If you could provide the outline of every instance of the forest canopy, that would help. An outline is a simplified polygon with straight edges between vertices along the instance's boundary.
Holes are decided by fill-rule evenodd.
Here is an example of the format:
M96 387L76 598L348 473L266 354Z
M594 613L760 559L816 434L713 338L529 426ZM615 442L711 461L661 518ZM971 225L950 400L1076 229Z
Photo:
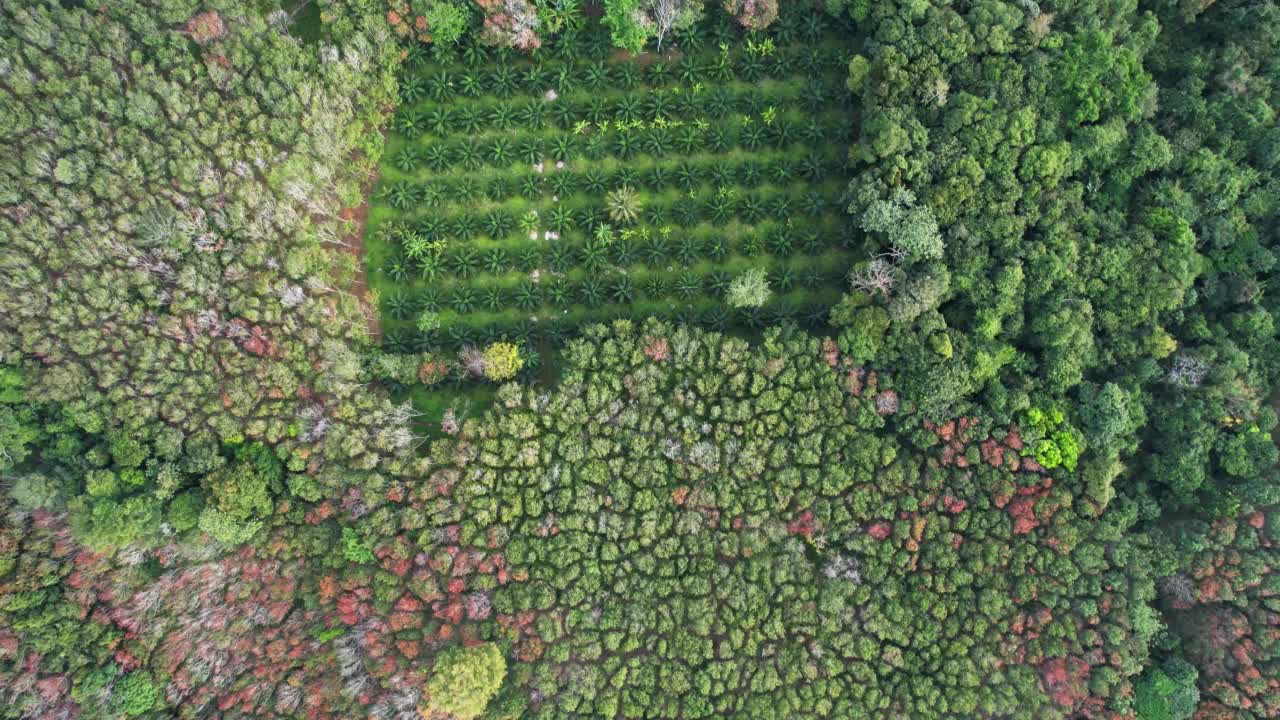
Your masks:
M0 536L0 718L753 718L938 718L1256 720L1280 716L1280 478L1276 248L1280 222L1280 5L1254 0L723 0L124 0L106 3L0 0Z

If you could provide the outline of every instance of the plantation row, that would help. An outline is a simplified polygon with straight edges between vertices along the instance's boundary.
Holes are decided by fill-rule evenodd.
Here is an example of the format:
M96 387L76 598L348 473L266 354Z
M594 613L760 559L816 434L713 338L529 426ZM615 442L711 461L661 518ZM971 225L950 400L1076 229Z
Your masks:
M597 131L587 135L514 134L490 140L472 137L463 140L435 142L424 146L405 145L392 158L392 164L400 173L411 174L422 168L439 174L456 165L466 173L467 183L455 178L434 187L471 191L472 195L483 192L497 198L514 190L505 177L494 177L483 190L476 185L472 174L485 168L510 170L517 164L526 173L515 190L529 199L549 188L554 191L574 189L575 184L600 193L608 183L662 185L674 183L687 190L701 183L757 185L766 177L784 185L799 176L812 180L843 165L843 159L828 146L818 151L813 146L844 139L834 118L825 124L819 119L793 126L783 119L770 124L747 124L736 134L733 128L687 126L677 130L625 131L609 137ZM583 160L614 162L618 167L548 168L548 163L565 163L576 157ZM674 153L684 157L674 168L662 160ZM386 195L411 183L388 185Z
M438 185L421 186L403 182L391 187L387 195L391 205L405 211L392 240L402 242L411 255L414 241L420 238L431 242L453 238L468 241L485 236L496 240L519 230L521 236L530 236L542 226L561 233L577 228L594 227L610 221L609 201L600 202L591 188L597 186L611 188L597 192L626 193L653 186L647 183L607 183L594 179L585 179L582 196L572 196L574 183L554 183L559 200L543 215L526 202L511 198L488 200L489 194L481 194L472 179L444 192ZM686 228L704 221L722 225L736 218L748 224L758 224L771 218L780 222L796 218L826 218L837 203L834 193L824 195L816 189L786 191L776 186L765 186L755 193L740 186L719 185L714 189L690 190L682 195L672 191L659 195L651 194L644 206L637 209L637 219L656 227L669 219ZM506 200L506 206L484 207L486 201L496 203ZM446 207L441 199L447 194L452 200ZM473 208L448 211L458 206ZM473 201L458 200L473 195Z
M598 126L584 127L570 135L547 132L513 132L486 136L473 118L455 123L457 129L468 137L452 141L437 141L424 145L404 145L392 158L393 165L404 174L424 169L437 173L456 167L465 172L473 172L486 167L506 168L516 164L535 165L547 161L566 162L575 156L593 160L609 157L630 161L639 157L664 158L671 155L691 156L701 151L724 154L738 148L744 151L757 152L773 149L788 156L818 144L847 138L847 121L837 114L799 119L769 114L769 107L757 116L745 115L733 122L711 125L703 117L690 124L664 123L644 130L623 124L624 129L604 132ZM799 170L811 178L822 171L822 167L784 165L782 181ZM520 124L533 124L519 119Z
M558 238L552 245L536 239L523 240L509 245L484 247L478 242L465 244L455 250L439 253L432 250L431 243L415 232L408 232L399 240L406 248L405 255L393 255L381 268L389 277L400 283L409 282L416 276L434 284L450 280L450 275L466 280L480 275L501 276L513 271L530 273L542 270L565 274L578 264L589 272L643 265L653 268L670 267L674 262L686 267L702 260L721 262L733 256L752 258L767 252L776 258L787 258L799 251L814 257L852 235L842 234L842 229L810 226L796 229L781 223L768 223L752 226L730 225L726 234L721 228L702 225L684 231L676 241L669 226L652 233L645 227L623 229L620 237L613 237L611 227L602 224L597 235L581 242Z
M620 293L617 283L626 283L625 276L614 276L590 286L599 295L601 305L577 305L560 315L545 317L532 314L518 317L509 312L488 312L481 310L468 310L466 322L455 322L442 331L421 331L400 325L385 331L383 342L387 350L394 352L434 351L444 344L456 347L484 345L504 340L520 345L520 354L525 363L524 371L531 372L538 370L536 344L543 342L555 347L575 336L577 328L641 315L679 324L700 326L719 331L741 328L754 331L792 321L804 327L815 328L826 323L830 308L840 297L838 289L777 294L763 307L730 309L721 301L704 298L698 301L676 304L670 300L628 299ZM608 302L621 296L622 302Z
M613 89L586 89L578 92L559 81L544 86L534 96L511 99L483 99L451 104L433 100L402 106L395 120L395 130L409 137L416 137L428 132L439 137L460 130L472 132L487 128L506 130L522 126L540 129L553 123L564 129L574 128L575 123L634 122L647 118L661 128L673 119L703 116L719 120L737 112L749 116L758 114L775 105L813 113L833 104L848 105L848 92L839 76L831 75L824 79L730 83L707 89L700 83L666 88L647 88L631 92ZM849 124L832 123L833 128L848 133ZM794 117L808 122L812 116L796 112Z
M400 80L401 101L410 104L426 99L442 102L458 97L507 96L523 91L542 93L550 83L562 83L566 89L571 87L631 89L642 83L657 87L682 82L689 84L710 81L724 84L736 78L752 83L771 77L779 78L843 70L847 57L846 43L825 39L821 22L781 22L766 36L742 43L740 31L730 25L710 24L679 33L676 45L683 56L658 57L647 65L608 60L617 52L606 33L570 31L571 39L542 52L535 61L508 49L467 44L460 48L436 47L429 51L415 46L410 52L408 70ZM518 63L530 68L526 72L515 73L511 66Z

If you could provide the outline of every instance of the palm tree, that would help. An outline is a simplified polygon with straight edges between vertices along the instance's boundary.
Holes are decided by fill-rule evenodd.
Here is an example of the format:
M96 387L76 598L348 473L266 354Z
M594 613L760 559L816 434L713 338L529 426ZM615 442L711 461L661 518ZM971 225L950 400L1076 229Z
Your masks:
M453 229L454 235L463 240L471 240L479 233L480 227L480 221L474 216L470 214L464 214L459 216L455 219Z
M757 124L752 124L744 129L740 137L740 142L746 149L755 150L759 148L764 143L766 136L766 131L763 125Z
M502 97L506 97L514 93L517 87L517 82L515 74L511 68L504 66L498 68L491 76L491 83L497 95Z
M455 291L450 304L459 314L466 314L471 312L475 307L475 295L472 289L464 286Z
M429 287L418 293L416 299L416 305L418 309L425 311L437 312L442 308L439 290L433 287Z
M399 94L401 94L401 102L407 105L412 105L426 95L426 81L420 76L415 76L415 74L411 74L406 78L404 78L399 89Z
M425 117L423 121L425 129L438 136L443 136L449 133L453 129L455 120L453 113L448 107L435 107Z
M509 213L499 210L493 210L486 215L484 222L485 228L491 238L499 239L510 233L514 226L514 220Z
M551 176L549 184L553 193L562 198L567 197L574 189L577 177L571 173L560 173Z
M633 89L640 81L640 70L639 66L633 63L623 63L615 66L616 84L626 89Z
M650 242L644 251L647 264L652 267L658 267L666 264L669 258L669 249L665 239L661 236L656 236Z
M463 277L468 277L475 273L480 267L480 259L476 250L470 247L465 247L452 255L450 259L456 273Z
M568 270L574 264L574 249L568 244L559 242L551 247L548 259L548 263L552 269L558 272L563 272Z
M425 280L432 282L439 279L443 273L444 268L440 255L432 253L423 256L417 260L418 270L419 275Z
M665 279L660 276L653 276L646 280L644 284L644 290L646 297L655 300L662 300L668 295L668 285Z
M494 107L490 112L488 118L489 123L497 129L502 130L508 129L515 123L515 112L508 104L502 104Z
M680 152L691 153L697 149L703 142L702 134L695 127L685 126L677 136L676 134L675 143Z
M686 266L694 264L698 260L701 250L700 244L696 238L687 235L679 241L675 252L675 256L679 263Z
M572 105L567 101L562 101L555 104L550 111L553 119L560 127L567 130L572 127L576 114Z
M426 147L423 153L423 159L428 168L433 171L438 172L445 170L449 164L451 159L449 150L447 146L439 143L435 143Z
M465 169L473 171L477 170L484 164L484 160L477 143L474 141L466 141L461 144L458 153L458 161Z
M413 108L409 108L404 111L396 121L397 129L403 134L410 137L415 137L420 134L426 126L426 120L420 112Z
M411 344L409 340L407 331L399 328L394 328L385 331L382 337L382 342L385 348L392 352L403 353L409 349Z
M779 290L785 292L789 291L794 287L797 280L797 275L793 269L787 265L781 265L775 272L772 280Z
M561 204L552 208L548 215L548 223L556 232L565 232L571 228L574 222L572 210Z
M821 194L815 190L810 190L801 198L799 210L810 217L818 217L822 215L825 209L826 203Z
M418 222L415 228L415 232L429 240L438 240L443 238L449 231L449 224L446 219L438 215L433 214L425 217Z
M606 192L606 184L604 175L600 170L593 168L586 171L583 176L583 186L586 191L591 194L596 195L602 194Z
M590 272L596 272L604 268L608 264L607 245L594 238L590 238L584 245L581 252L582 258L582 265Z
M531 174L523 177L520 182L519 187L519 194L527 200L532 200L536 199L541 195L540 176Z
M728 258L728 241L724 240L724 236L713 236L707 244L707 257L713 260L722 260Z
M397 282L403 282L409 275L409 263L407 259L402 256L396 255L388 259L384 266L384 270L388 276Z
M625 185L609 193L606 198L606 204L610 219L617 223L628 224L634 223L639 218L641 203L639 195L632 187Z
M604 301L605 289L601 280L595 277L589 277L581 283L579 290L579 295L586 306L598 306Z
M617 156L623 159L629 159L634 156L639 146L639 140L629 131L625 131L617 134L614 141L614 149Z
M613 279L610 291L611 296L614 302L621 304L628 304L634 300L636 290L634 283L628 275L620 274Z
M517 288L514 295L514 302L516 306L524 310L532 310L537 307L540 303L538 288L532 282L526 281L520 284Z
M626 239L618 239L613 243L612 248L615 263L620 266L625 267L635 263L637 254L634 243Z
M692 271L685 271L679 278L675 286L675 291L678 296L685 300L690 300L697 296L702 290L702 279L698 274Z
M674 72L670 66L664 62L655 62L649 66L648 71L650 84L654 86L660 86L671 82L674 76Z
M494 164L499 166L507 164L510 160L512 153L512 149L510 141L504 138L498 138L490 145L489 154Z
M419 161L418 154L415 148L407 146L397 153L393 161L396 168L402 172L407 173L413 172L417 167Z
M454 121L457 125L459 129L465 132L474 134L480 130L484 119L479 109L468 106L454 113Z
M397 320L404 320L412 314L414 310L413 304L410 298L401 292L397 291L383 297L383 306L384 310Z
M561 278L554 278L545 285L544 292L547 303L559 307L567 305L570 300L570 296L569 289L565 281Z
M502 274L507 270L508 264L508 259L506 251L501 248L494 248L485 255L484 266L487 272L494 275L498 275Z
M493 286L484 291L483 303L484 307L490 311L496 312L504 306L506 299L503 289L499 286Z
M442 70L430 78L427 83L427 94L432 100L441 101L448 99L454 93L452 76L446 71Z
M604 64L600 62L596 62L591 65L584 71L583 82L585 87L591 90L601 90L608 86L609 82L609 74L608 70Z
M412 206L416 201L418 195L416 187L408 182L402 181L394 184L390 189L388 193L390 203L396 210L405 210Z
M463 75L458 84L460 89L463 94L469 97L478 97L483 94L484 84L478 74L469 72Z

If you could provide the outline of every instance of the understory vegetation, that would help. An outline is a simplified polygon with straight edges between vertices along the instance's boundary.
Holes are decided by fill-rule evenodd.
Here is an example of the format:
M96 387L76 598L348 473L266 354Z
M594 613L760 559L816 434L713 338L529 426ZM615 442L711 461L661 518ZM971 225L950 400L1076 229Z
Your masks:
M1256 0L825 0L602 0L321 0L317 2L0 0L0 446L0 718L489 718L935 718L1255 720L1280 716L1280 507L1276 242L1280 219L1280 7Z

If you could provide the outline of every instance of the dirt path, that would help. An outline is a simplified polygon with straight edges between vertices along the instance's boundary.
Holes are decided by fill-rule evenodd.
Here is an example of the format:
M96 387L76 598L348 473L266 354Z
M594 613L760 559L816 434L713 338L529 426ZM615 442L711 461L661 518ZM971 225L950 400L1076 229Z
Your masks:
M370 333L376 338L380 338L382 333L379 310L370 300L365 255L365 234L369 209L369 197L377 182L378 177L376 173L362 187L362 202L358 207L341 210L341 219L355 221L355 228L343 238L344 245L343 252L352 254L355 258L357 266L356 276L352 283L351 291L360 299Z

